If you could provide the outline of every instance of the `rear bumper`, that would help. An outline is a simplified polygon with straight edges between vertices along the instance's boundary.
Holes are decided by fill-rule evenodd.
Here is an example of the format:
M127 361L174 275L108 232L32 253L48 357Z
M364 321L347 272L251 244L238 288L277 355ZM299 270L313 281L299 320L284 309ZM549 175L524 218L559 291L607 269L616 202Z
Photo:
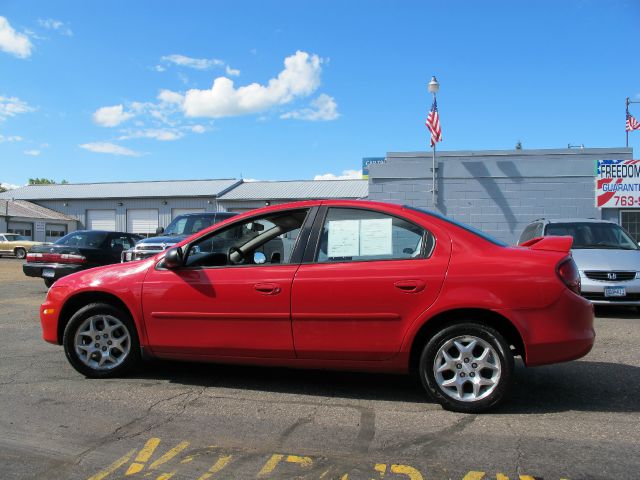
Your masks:
M532 366L556 363L578 359L586 355L592 349L595 339L595 332L593 326L593 305L587 300L566 289L554 304L542 309L512 310L503 313L512 319L523 337L525 349L525 362L528 366Z
M91 265L69 264L57 264L35 263L25 263L23 266L23 271L26 276L34 277L49 278L54 280L79 271L91 268ZM43 270L53 270L53 277L43 277Z

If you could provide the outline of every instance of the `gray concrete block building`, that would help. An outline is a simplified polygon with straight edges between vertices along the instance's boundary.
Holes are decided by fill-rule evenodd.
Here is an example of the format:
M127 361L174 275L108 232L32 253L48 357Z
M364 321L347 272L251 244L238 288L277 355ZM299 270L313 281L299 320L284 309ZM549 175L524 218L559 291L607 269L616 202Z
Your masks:
M605 159L631 160L633 152L631 148L592 148L584 149L507 150L501 151L450 151L436 152L436 203L432 202L432 152L389 152L384 161L369 164L369 199L409 205L435 211L478 228L508 243L515 243L526 224L538 218L591 218L611 220L621 224L633 234L639 234L637 226L640 221L640 210L631 208L595 208L595 161Z

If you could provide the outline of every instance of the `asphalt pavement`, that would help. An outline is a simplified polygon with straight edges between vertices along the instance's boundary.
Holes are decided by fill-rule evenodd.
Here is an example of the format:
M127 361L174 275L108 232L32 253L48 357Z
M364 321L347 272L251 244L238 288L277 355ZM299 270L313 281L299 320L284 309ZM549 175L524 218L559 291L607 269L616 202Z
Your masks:
M148 362L124 379L92 380L80 376L67 362L61 347L42 342L37 309L47 291L42 280L24 277L17 259L0 258L0 479L88 479L145 478L160 479L338 479L342 480L397 479L423 480L640 479L640 314L626 309L598 310L594 351L579 361L528 369L518 365L512 397L492 413L477 415L450 413L430 401L413 378L400 376L168 362Z

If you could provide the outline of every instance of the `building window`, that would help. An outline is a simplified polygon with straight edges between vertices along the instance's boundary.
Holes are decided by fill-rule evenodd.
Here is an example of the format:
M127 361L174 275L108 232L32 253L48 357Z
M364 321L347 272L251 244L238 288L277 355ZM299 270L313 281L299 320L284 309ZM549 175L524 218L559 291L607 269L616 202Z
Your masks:
M640 210L631 210L627 211L620 211L620 222L621 226L629 232L636 242L640 241Z

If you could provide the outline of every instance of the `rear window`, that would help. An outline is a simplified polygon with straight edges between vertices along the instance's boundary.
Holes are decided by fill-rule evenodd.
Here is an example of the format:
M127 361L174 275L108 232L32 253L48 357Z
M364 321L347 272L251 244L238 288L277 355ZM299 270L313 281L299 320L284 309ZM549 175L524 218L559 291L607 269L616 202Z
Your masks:
M81 232L77 232L71 233L61 238L54 243L57 245L99 248L105 240L108 234L107 232L85 231Z
M507 248L508 244L482 231L464 223L452 219L435 212L415 207L404 205L404 209L405 208L419 212L427 215L432 216L461 228L495 245Z
M619 225L612 223L578 222L554 223L547 225L545 235L571 236L573 239L572 249L612 249L635 250L639 249L638 245Z

